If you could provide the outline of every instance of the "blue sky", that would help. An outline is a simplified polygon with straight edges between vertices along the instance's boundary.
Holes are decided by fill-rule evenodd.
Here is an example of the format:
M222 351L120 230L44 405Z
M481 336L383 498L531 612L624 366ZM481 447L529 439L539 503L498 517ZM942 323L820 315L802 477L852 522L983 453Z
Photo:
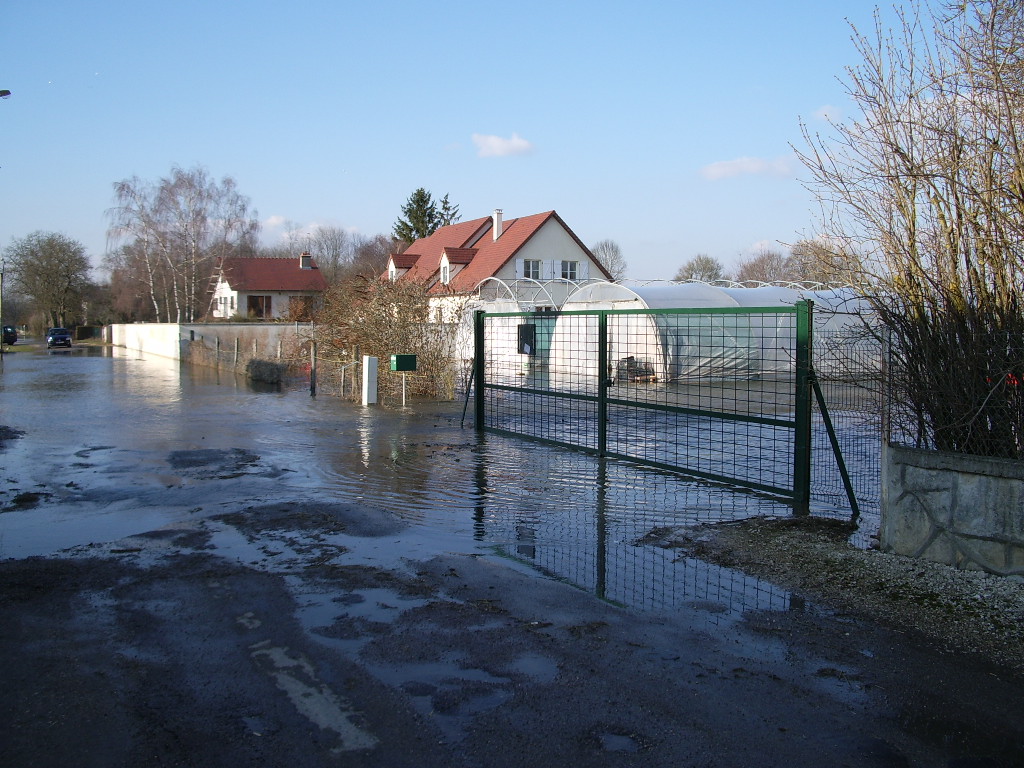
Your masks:
M814 200L799 182L804 173L789 145L801 146L800 120L824 131L823 111L847 118L852 107L838 78L856 61L848 21L870 29L873 3L808 0L693 2L407 2L178 0L171 2L5 0L0 11L0 85L14 94L0 103L0 246L37 230L61 232L83 243L96 264L103 257L113 183L134 176L154 182L177 167L204 166L214 177L232 176L259 214L267 244L281 237L283 221L336 226L366 234L388 233L410 193L421 186L460 205L464 220L502 208L506 219L554 209L588 246L608 237L621 245L632 279L668 278L695 253L710 253L728 266L766 246L778 248L814 231Z

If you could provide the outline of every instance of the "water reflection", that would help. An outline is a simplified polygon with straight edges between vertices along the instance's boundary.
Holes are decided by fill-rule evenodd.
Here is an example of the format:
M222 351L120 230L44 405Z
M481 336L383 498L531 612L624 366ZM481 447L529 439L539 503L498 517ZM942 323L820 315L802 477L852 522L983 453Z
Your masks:
M533 446L525 448L488 436L488 450L476 453L477 502L475 506L476 536L512 558L527 563L551 576L566 580L610 602L648 610L673 611L689 607L703 613L706 624L715 625L737 620L747 610L786 610L791 606L789 592L735 570L678 555L676 551L636 543L653 528L736 519L753 514L788 514L788 509L773 501L750 494L737 494L621 462ZM511 475L508 454L516 454L519 474ZM547 466L555 479L540 481Z
M28 438L8 447L4 467L26 487L56 483L49 468L59 464L68 470L59 480L81 498L125 499L112 511L147 521L157 514L192 515L199 494L257 493L264 503L307 497L366 503L398 515L413 525L446 534L452 551L494 551L616 603L654 611L690 611L712 626L733 621L749 610L787 610L792 604L787 592L741 573L636 542L655 528L732 520L754 515L789 515L788 507L766 496L732 491L644 467L460 427L461 403L423 404L402 411L363 407L329 398L312 398L304 391L257 391L243 379L208 369L182 367L175 361L109 347L103 354L29 355L6 365L0 380L4 410L0 423L26 431ZM204 489L169 463L175 451L196 449L251 452L273 481L257 486L255 476L228 490ZM53 392L75 402L63 421L55 421ZM14 512L0 515L0 537L8 525L7 551L17 551L12 526ZM103 531L93 530L91 540L102 540ZM44 508L17 515L42 515ZM217 497L199 502L214 507ZM76 508L64 507L69 521Z

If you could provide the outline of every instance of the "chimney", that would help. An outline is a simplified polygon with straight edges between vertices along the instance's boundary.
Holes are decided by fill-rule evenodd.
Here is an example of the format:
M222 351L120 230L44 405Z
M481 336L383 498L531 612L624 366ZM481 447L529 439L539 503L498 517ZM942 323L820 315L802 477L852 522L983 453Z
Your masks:
M502 209L495 209L492 215L493 227L493 240L496 242L502 233Z
M299 257L300 263L300 269L312 269L311 256L310 252L302 252Z

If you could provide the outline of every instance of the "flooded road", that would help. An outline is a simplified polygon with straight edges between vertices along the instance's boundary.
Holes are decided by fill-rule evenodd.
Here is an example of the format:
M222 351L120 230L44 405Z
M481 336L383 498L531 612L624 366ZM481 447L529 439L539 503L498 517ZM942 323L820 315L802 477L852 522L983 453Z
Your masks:
M633 543L655 527L742 518L754 514L787 515L788 507L757 495L737 493L636 466L503 437L478 434L471 426L471 412L463 427L462 403L418 403L404 410L360 406L326 397L312 398L303 390L258 389L242 378L118 348L81 347L53 352L21 346L4 358L0 389L0 422L27 435L7 443L0 523L0 558L50 554L71 546L109 541L252 502L268 503L312 497L371 505L427 531L450 551L500 550L507 555L618 603L660 611L694 601L714 601L714 620L754 608L785 608L787 594L742 574Z
M790 512L773 501L638 467L462 428L462 403L416 404L407 409L365 408L297 390L261 390L240 379L121 349L78 347L57 353L20 344L2 359L0 378L0 681L0 733L4 766L361 766L433 768L536 765L637 766L1019 766L1024 759L1023 694L1018 678L968 654L950 654L912 634L820 608L770 583L639 541L653 529Z

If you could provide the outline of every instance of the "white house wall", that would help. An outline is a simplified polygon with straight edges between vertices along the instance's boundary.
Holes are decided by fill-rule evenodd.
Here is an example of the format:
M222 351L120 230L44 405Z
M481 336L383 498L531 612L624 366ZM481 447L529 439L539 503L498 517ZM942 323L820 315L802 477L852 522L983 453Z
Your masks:
M231 290L229 284L222 280L218 279L213 298L213 317L220 318L229 318L238 312L238 295L236 291ZM221 299L228 299L227 304L228 308L226 312L222 312L221 307Z
M595 277L603 277L603 273L576 241L556 220L550 218L516 254L515 258L506 263L494 276L510 284L523 277L523 261L528 260L539 260L543 266L540 282L554 281L547 286L556 304L560 305L574 288L576 284L560 282L560 261L575 261L579 263L577 281L583 281Z
M237 315L243 317L247 316L249 296L271 296L271 308L269 319L280 319L289 316L291 298L309 298L319 294L307 292L264 291L236 292L226 288L222 288L223 283L218 285L214 294L213 317L224 319L230 318ZM228 298L228 309L226 313L221 311L219 300L222 296ZM234 308L231 310L232 300Z

